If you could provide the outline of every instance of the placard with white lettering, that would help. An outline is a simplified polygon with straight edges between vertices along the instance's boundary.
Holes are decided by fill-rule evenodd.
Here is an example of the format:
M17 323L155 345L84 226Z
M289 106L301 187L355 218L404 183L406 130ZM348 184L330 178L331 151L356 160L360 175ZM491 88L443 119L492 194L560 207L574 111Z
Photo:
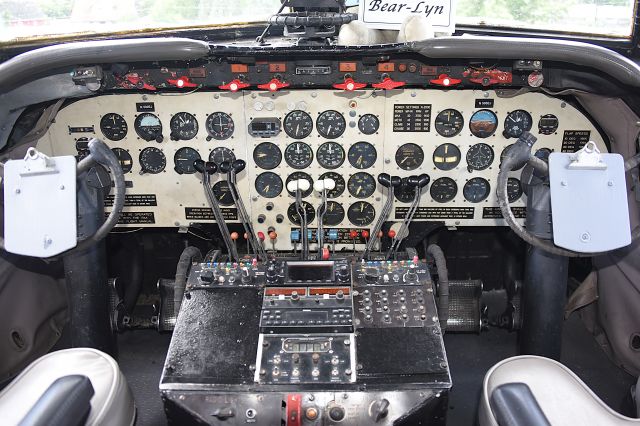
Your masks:
M455 30L455 0L360 0L359 20L364 23L367 27L380 29L399 30L403 21L408 15L419 14L425 16L435 32L446 32L453 33Z

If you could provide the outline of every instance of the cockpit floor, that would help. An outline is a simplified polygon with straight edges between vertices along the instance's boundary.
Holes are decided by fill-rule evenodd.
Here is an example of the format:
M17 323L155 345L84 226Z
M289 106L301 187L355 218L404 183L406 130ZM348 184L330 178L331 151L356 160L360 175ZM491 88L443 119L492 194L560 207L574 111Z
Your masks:
M517 348L517 335L503 330L493 329L480 335L446 334L445 343L454 385L450 397L450 409L448 415L448 425L476 425L477 409L484 375L489 368L500 360L515 355ZM138 409L137 426L166 425L164 413L158 390L159 379L170 338L170 334L161 334L148 330L140 330L119 335L119 363L131 386ZM605 403L623 414L631 416L633 411L629 390L635 379L616 367L596 344L575 314L565 324L563 338L563 351L562 362L584 380Z

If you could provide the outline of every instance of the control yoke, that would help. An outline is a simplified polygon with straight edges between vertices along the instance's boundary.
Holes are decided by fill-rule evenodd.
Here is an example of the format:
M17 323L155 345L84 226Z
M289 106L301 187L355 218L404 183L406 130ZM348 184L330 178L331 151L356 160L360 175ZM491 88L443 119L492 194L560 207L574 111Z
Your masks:
M386 259L390 259L391 256L395 257L398 250L403 240L408 236L409 226L419 206L423 191L423 189L430 183L430 177L426 174L422 174L418 176L412 175L407 178L407 185L415 190L415 192L413 201L408 210L400 228L394 237L392 243L388 252L387 251Z
M287 186L287 191L295 193L295 202L296 210L300 218L302 246L301 253L302 260L307 260L309 255L309 238L308 231L307 214L302 201L302 193L309 190L311 186L310 182L305 179L299 179L288 182Z
M236 246L233 242L228 228L212 189L211 182L211 175L218 171L217 165L213 162L205 162L202 160L196 160L194 163L194 168L201 173L203 178L202 181L205 195L209 204L212 209L215 218L221 233L231 260L234 262L239 260Z
M377 236L381 230L384 223L388 218L393 206L395 189L401 185L401 178L398 176L391 176L385 172L378 175L378 181L383 187L388 188L387 198L384 205L381 213L370 235L371 236L368 241L363 256L364 259L369 259L370 253L373 249Z

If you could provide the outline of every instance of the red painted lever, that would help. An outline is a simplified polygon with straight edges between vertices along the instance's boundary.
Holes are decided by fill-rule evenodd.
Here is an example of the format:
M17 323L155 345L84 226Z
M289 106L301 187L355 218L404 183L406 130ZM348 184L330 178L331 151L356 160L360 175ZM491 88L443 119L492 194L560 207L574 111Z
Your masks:
M137 87L137 88L149 90L156 90L156 87L152 85L146 83L138 74L134 73L130 74L127 74L125 77L128 82L133 85Z
M407 83L400 81L395 81L390 78L391 77L387 77L381 82L372 84L372 87L387 90L389 90L404 86Z
M430 80L430 83L433 84L447 87L448 86L456 85L461 83L462 81L461 79L457 79L450 77L446 74L440 74L437 79L434 79Z
M239 90L250 86L250 84L246 83L243 82L237 79L235 79L230 82L226 84L219 86L218 87L223 90L227 90L232 92L236 92Z
M283 82L279 80L274 78L270 82L263 84L258 85L257 87L261 89L268 90L272 92L274 92L281 89L289 86L289 83Z
M167 79L167 83L179 88L193 88L198 87L198 84L191 82L190 78L185 76L182 76L176 79Z
M337 89L349 91L353 91L359 89L365 88L367 85L367 83L360 83L356 82L351 78L346 78L343 83L339 83L333 84L333 87Z

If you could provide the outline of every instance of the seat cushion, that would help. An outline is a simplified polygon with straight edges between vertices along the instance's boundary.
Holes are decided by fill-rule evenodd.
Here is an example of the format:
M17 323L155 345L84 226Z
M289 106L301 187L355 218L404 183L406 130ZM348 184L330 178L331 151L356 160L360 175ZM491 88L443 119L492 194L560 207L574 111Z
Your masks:
M601 401L573 372L563 365L551 359L535 356L526 355L509 358L500 362L490 369L485 376L479 410L479 422L481 426L498 426L496 419L490 407L489 401L495 389L501 385L509 383L523 383L528 386L550 424L554 426L595 425L640 425L640 419L632 419L617 413Z
M34 361L0 393L0 417L3 425L15 425L19 423L47 389L58 378L70 375L83 375L88 377L96 393L91 400L91 409L86 424L112 426L132 425L135 419L135 407L132 395L129 387L115 360L103 352L89 348L74 348L50 353Z

